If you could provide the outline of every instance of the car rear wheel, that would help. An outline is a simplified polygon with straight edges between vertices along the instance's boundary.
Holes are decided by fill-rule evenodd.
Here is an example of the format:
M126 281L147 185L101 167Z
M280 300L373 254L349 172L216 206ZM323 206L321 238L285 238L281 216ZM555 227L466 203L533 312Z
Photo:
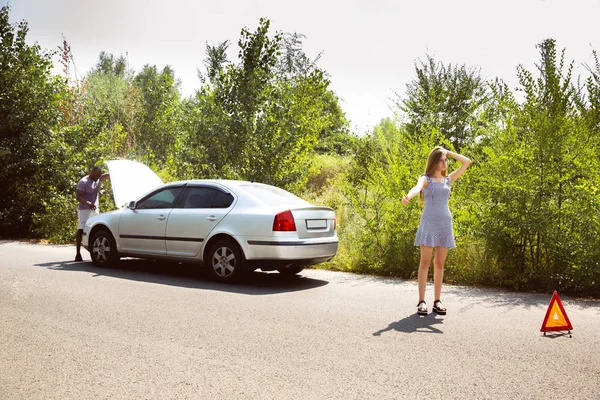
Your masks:
M118 256L115 242L113 236L108 232L104 230L99 230L92 235L91 240L90 253L93 264L100 266L106 266L114 264L118 260Z
M243 273L244 263L244 259L240 250L237 244L230 240L220 240L214 244L208 254L207 263L209 265L211 273L215 280L222 282L233 282L239 280Z
M291 276L295 275L301 272L304 268L305 267L289 267L291 268L279 269L278 268L278 272L282 274L282 275Z

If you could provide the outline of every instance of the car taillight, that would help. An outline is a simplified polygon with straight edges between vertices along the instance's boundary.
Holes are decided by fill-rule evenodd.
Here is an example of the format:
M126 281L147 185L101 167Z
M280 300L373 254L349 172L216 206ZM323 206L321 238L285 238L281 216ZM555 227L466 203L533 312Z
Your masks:
M334 216L334 232L337 228L337 220Z
M286 210L275 215L273 226L273 231L296 231L296 228L293 216L290 210Z

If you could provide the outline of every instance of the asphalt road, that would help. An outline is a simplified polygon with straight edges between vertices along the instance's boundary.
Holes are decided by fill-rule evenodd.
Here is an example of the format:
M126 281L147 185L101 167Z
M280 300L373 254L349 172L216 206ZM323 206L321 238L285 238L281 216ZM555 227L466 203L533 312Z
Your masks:
M574 328L572 339L567 335L543 336L539 331L551 296L547 294L528 294L445 285L443 294L448 316L416 316L417 282L314 270L304 271L299 278L285 278L276 273L254 273L245 284L229 285L214 283L199 268L127 259L114 268L98 269L88 262L73 263L74 247L0 242L0 399L390 399L395 398L560 399L600 399L600 302L561 297ZM428 301L431 308L432 287L428 287Z

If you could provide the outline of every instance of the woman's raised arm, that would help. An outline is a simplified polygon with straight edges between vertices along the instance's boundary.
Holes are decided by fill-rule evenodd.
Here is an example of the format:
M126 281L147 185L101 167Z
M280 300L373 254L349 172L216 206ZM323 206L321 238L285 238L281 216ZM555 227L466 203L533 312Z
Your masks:
M460 167L449 175L450 181L453 182L459 178L466 170L470 164L471 160L464 156L454 152L446 150L446 155L453 158L457 160L461 163Z

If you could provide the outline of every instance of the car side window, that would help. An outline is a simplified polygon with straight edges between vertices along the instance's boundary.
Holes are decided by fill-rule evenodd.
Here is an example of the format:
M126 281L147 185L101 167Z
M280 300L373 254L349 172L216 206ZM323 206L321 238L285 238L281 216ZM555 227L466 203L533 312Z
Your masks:
M228 208L233 203L234 199L232 195L215 188L203 187L187 187L179 203L181 208L192 209Z
M217 192L215 189L203 187L188 187L185 194L182 203L182 208L191 209L203 209L210 208Z
M143 200L138 203L136 209L159 209L172 208L178 195L182 188L178 187L176 188L167 188L158 192Z
M217 193L214 199L212 204L212 208L226 208L230 207L234 200L234 198L230 193L226 193L221 191L217 191Z

